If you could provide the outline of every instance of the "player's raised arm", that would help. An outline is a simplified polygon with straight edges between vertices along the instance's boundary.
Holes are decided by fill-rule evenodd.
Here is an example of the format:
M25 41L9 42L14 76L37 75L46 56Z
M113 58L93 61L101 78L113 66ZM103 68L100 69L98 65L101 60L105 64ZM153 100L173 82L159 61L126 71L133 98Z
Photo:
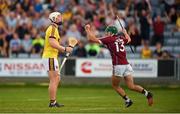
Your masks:
M97 38L93 32L92 33L91 28L89 24L85 25L85 32L86 30L88 40L92 42L101 44L101 41L98 39Z
M128 40L127 43L130 43L131 41L131 39L125 28L123 28L122 31L124 34L126 39Z

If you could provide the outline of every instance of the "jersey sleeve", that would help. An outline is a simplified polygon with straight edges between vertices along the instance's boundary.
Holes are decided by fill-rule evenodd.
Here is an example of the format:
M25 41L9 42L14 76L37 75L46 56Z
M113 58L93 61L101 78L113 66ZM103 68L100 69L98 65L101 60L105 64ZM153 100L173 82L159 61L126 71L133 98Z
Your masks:
M103 37L99 39L103 44L107 44L113 42L113 38L109 36L107 37Z

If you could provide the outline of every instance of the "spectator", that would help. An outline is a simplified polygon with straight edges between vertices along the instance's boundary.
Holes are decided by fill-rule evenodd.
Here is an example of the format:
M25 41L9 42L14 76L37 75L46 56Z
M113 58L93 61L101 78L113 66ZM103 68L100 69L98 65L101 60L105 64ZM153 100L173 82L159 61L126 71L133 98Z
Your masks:
M153 57L157 59L161 59L163 51L162 48L162 44L158 42L156 44L156 48L153 54Z
M164 34L163 36L164 32L164 23L161 19L161 17L162 16L158 15L155 20L153 24L154 35L152 40L152 44L154 45L158 42L160 42L163 46L164 40Z
M135 17L138 18L136 17L141 17L142 16L142 12L144 9L144 11L149 13L151 10L151 6L149 0L139 0L141 1L136 4L135 5Z
M27 24L23 23L25 24L17 26L16 31L15 31L18 35L20 39L23 39L25 34L28 34L29 32L28 27L27 29Z
M7 57L6 46L7 48L7 43L5 39L5 34L1 33L1 29L0 31L0 57Z
M89 57L94 57L98 55L100 51L100 47L99 44L91 43L90 43L85 46L87 53Z
M26 12L29 10L30 4L30 0L23 0L21 4L22 9Z
M62 14L64 22L65 21L70 20L72 16L73 15L71 10L68 8L66 9L68 10L64 10L66 11Z
M162 5L160 0L150 0L151 6L152 6L152 10L151 14L154 20L154 16L155 18L158 14L161 15L165 12L164 11L162 7L163 7L163 3Z
M139 34L138 28L136 26L134 22L130 22L132 23L129 23L128 30L128 34L130 35L131 39L131 45L133 45L136 52L136 47L140 45L141 43L141 38Z
M1 16L0 19L0 33L3 34L7 33L7 29L3 18Z
M7 43L6 48L7 57L9 57L10 52L9 54L8 51L9 53L10 42L13 38L14 31L11 29L7 31L9 32L7 33L6 33L5 37L6 45Z
M87 57L87 53L85 48L84 45L83 41L80 40L78 43L77 49L76 47L74 51L74 56L79 57Z
M84 21L80 15L75 17L74 16L74 21L76 25L79 32L84 36L85 36L85 33L83 25Z
M107 14L106 19L105 21L106 25L111 25L112 24L114 19L113 20L113 16L112 13L108 12L108 16Z
M34 16L34 19L32 21L32 25L36 28L38 29L42 26L40 25L44 23L41 23L40 18L40 13L36 12ZM47 24L48 24L48 23L47 22Z
M41 11L42 13L43 7L43 3L42 5L41 0L35 0L34 8L36 12L40 13Z
M41 16L41 18L39 20L39 27L37 28L46 27L50 24L50 20L48 18L50 11L48 10L46 10L43 15L45 16Z
M173 56L166 50L164 50L162 54L162 59L165 60L173 58Z
M26 12L23 12L22 15L20 15L18 19L18 24L20 25L27 24L31 21L30 20Z
M34 39L35 39L38 33L38 30L36 28L32 28L31 32L30 30L31 38Z
M35 14L35 10L33 5L30 5L29 8L28 13L27 11L28 16L33 18Z
M101 25L99 18L97 14L94 14L93 17L93 25L98 29L100 29Z
M78 39L79 40L81 40L81 36L82 37L80 32L78 30L76 25L74 24L70 25L70 26L66 34L66 37L74 37Z
M5 39L6 34L7 32L6 33L7 30L5 25L4 22L3 18L0 17L0 57L6 57L7 55L6 46L7 48L7 43Z
M169 12L167 15L166 13L166 15L168 19L171 24L175 24L177 19L177 15L176 10L174 7L172 7Z
M32 41L32 53L35 54L41 54L42 52L42 51L44 44L44 39L39 35L35 36L37 37Z
M8 26L8 28L11 28L15 30L15 29L17 25L18 20L17 19L15 13L11 11L6 17L6 22Z
M9 51L10 55L15 56L13 57L17 57L17 56L21 49L21 42L19 37L17 33L14 33L13 36L13 38L10 42L10 46Z
M150 25L152 24L152 20L149 14L144 10L142 10L142 16L140 18L140 26L141 34L142 42L142 46L145 42L149 42L150 32Z
M21 52L23 53L30 54L32 50L32 42L31 38L29 34L25 34L25 37L22 41L22 47Z
M145 42L141 51L141 58L144 59L148 59L152 58L152 52L150 48L149 49L149 45L148 42Z
M165 7L164 6L165 10L165 14L169 14L171 11L170 12L171 8L174 8L175 6L175 0L163 0L162 3L163 3Z
M180 10L178 13L178 17L176 23L176 30L180 32Z

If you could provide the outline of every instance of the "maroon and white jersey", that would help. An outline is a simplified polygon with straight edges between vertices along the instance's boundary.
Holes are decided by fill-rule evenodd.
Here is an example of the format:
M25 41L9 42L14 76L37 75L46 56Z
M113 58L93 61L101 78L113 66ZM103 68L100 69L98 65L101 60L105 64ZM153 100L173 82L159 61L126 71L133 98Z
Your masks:
M116 35L104 37L100 39L99 40L105 45L106 45L109 50L111 54L112 60L112 64L115 65L124 65L129 64L127 60L126 55L125 45L128 41L124 36L123 34L119 34L121 35Z

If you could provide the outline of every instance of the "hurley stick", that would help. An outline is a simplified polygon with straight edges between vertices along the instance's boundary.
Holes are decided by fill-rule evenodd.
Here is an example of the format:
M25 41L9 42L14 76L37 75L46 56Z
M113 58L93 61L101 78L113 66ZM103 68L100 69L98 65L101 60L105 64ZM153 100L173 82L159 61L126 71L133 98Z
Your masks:
M69 46L70 47L74 48L74 47L78 42L74 37L70 37L68 40ZM70 53L66 53L66 55L62 62L62 63L60 67L60 73L67 59L70 55Z
M120 19L117 14L117 18L120 25L122 29L125 29L122 25L120 21ZM132 53L134 53L134 49L133 51L131 44L129 45Z

